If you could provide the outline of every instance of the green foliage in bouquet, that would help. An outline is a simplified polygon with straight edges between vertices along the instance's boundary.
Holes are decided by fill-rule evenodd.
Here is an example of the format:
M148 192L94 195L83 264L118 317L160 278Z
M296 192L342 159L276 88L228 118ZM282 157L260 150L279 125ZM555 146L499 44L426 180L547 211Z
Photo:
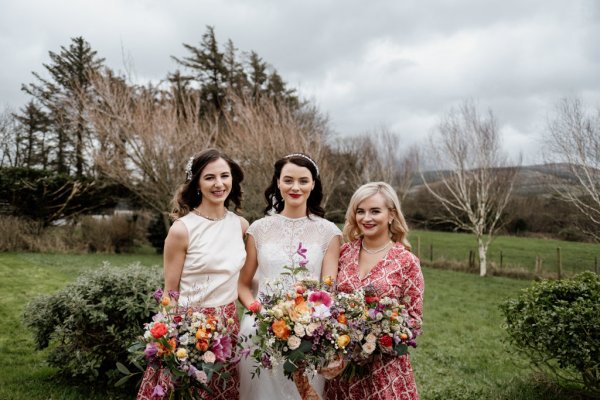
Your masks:
M124 268L114 268L106 264L100 269L83 274L73 283L53 295L42 295L32 300L26 307L24 314L25 325L32 329L37 349L49 347L48 364L57 368L64 377L103 384L114 384L123 374L117 370L117 363L131 365L128 361L128 348L137 337L143 333L143 324L148 321L155 306L151 293L162 284L162 273L156 268L150 268L134 265Z
M559 281L544 281L535 283L532 287L525 289L517 299L508 300L500 306L506 320L506 329L509 335L509 341L528 356L535 365L561 382L571 382L584 385L587 390L596 395L600 395L600 276L590 272L584 272L572 278Z

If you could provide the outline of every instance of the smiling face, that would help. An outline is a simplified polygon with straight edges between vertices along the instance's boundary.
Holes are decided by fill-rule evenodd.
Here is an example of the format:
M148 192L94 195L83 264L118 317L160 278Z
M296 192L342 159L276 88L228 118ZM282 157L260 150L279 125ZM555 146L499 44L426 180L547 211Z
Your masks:
M229 164L224 159L220 158L207 164L200 174L199 181L199 190L202 196L202 202L207 202L215 204L224 203L230 193L232 185L232 176Z
M375 240L384 236L389 237L389 224L392 220L393 216L389 208L386 203L385 198L380 193L376 193L359 203L356 210L356 222L360 230L364 237Z
M277 184L286 207L297 207L306 206L310 194L313 189L315 184L310 171L308 168L299 166L291 162L289 162L283 166Z

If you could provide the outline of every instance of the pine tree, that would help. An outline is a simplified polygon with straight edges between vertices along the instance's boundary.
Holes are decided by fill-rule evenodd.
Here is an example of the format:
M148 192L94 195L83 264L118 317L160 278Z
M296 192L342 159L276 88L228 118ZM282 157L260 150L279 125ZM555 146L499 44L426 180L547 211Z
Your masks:
M42 106L44 111L49 117L51 128L56 144L56 153L54 161L58 172L68 172L74 168L76 175L82 177L85 168L84 151L84 142L88 133L84 115L84 101L82 97L87 95L90 87L90 73L98 70L103 66L104 58L97 58L97 52L81 37L71 38L71 44L67 49L62 45L60 53L48 52L52 63L42 64L50 76L47 80L37 73L32 72L38 82L22 85L22 90L34 97Z
M200 83L201 87L202 99L206 105L202 111L217 111L221 110L227 85L226 80L228 73L224 61L225 55L220 50L215 35L213 27L207 26L207 32L203 35L200 47L196 47L184 43L183 45L192 55L180 59L176 57L172 57L176 62L192 70L194 78Z
M36 166L40 166L45 170L48 165L48 149L46 137L49 121L47 116L41 108L33 101L29 101L26 106L22 108L18 114L13 114L15 118L20 124L22 136L16 139L16 147L20 150L22 166L30 168Z

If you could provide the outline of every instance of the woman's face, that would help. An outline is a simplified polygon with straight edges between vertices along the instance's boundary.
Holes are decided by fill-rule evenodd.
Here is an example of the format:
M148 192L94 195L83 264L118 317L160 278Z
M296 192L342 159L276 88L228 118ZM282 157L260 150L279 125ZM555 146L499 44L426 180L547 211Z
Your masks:
M313 190L315 184L309 169L305 167L299 166L291 162L287 162L283 167L279 178L277 184L286 207L289 206L294 207L305 206L312 190Z
M224 203L230 193L233 181L230 166L224 159L220 158L207 164L202 171L199 178L199 190L202 196L202 202L217 203Z
M355 216L357 224L364 237L372 239L376 239L385 236L389 236L389 224L392 220L393 216L386 204L385 198L379 193L377 193L370 197L369 197L358 204Z

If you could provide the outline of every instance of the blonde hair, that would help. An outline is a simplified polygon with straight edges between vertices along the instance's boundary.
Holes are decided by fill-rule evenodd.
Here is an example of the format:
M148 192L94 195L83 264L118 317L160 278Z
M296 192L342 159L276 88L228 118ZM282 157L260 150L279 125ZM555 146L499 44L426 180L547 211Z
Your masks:
M343 231L345 241L352 241L362 237L362 234L356 220L356 212L359 204L368 198L378 193L381 194L393 218L392 222L389 227L391 240L395 242L399 242L410 251L411 246L406 237L409 230L400 207L400 202L396 193L390 185L384 182L371 182L361 186L356 190L351 199L345 217L345 225Z

